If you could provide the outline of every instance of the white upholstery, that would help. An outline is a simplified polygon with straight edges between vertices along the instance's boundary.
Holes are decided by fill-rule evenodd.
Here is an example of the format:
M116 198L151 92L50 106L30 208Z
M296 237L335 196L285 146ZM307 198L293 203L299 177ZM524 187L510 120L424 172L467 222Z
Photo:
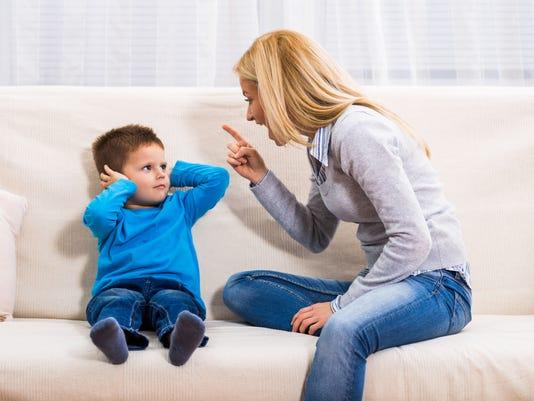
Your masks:
M0 322L11 318L14 310L16 282L16 238L19 232L25 212L27 208L27 202L24 198L4 190L0 189L0 259L1 263L0 268Z
M169 400L298 400L314 350L315 338L220 321L236 319L222 304L221 288L233 272L260 267L316 276L351 279L365 262L355 238L356 226L341 225L331 246L323 254L313 255L291 240L257 203L244 180L232 172L229 190L217 207L200 220L194 231L201 270L203 296L208 309L208 324L209 346L195 353L190 362L181 368L172 367L154 336L148 351L132 352L125 366L111 366L90 342L84 310L90 295L97 255L95 241L80 220L87 202L98 193L97 177L89 149L95 136L113 127L135 122L153 127L165 143L169 163L177 158L225 166L227 135L219 128L224 122L234 126L261 151L268 165L302 201L307 198L309 169L302 147L277 148L267 140L264 129L245 120L245 105L238 89L0 87L0 187L28 198L28 210L18 241L18 268L15 320L0 324L0 400L164 399ZM400 115L427 140L433 151L433 162L441 176L447 197L454 203L463 226L472 269L474 308L474 321L458 335L378 352L369 359L365 391L367 400L534 400L534 247L529 243L534 222L534 88L364 88L366 93Z
M233 400L262 401L299 400L309 362L313 356L315 340L309 336L247 326L231 322L209 321L207 327L210 338L208 347L199 349L185 367L177 368L168 363L167 354L154 335L149 334L150 345L147 351L131 351L128 360L123 366L111 365L88 339L88 322L53 319L17 319L0 327L0 400L63 400L67 401L124 400L140 401L145 400ZM499 400L531 400L534 393L534 350L531 340L534 336L534 319L530 316L479 315L464 331L456 335L382 351L368 358L365 400L425 401L438 400L462 401Z

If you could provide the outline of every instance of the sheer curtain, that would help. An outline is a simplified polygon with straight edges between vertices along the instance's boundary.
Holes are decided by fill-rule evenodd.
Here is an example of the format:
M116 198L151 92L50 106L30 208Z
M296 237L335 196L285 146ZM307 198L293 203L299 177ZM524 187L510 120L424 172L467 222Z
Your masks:
M0 0L0 85L175 86L231 86L237 83L232 71L233 64L259 34L282 27L297 30L317 40L360 84L387 85L534 85L534 0L186 0L155 0L151 2L134 0Z

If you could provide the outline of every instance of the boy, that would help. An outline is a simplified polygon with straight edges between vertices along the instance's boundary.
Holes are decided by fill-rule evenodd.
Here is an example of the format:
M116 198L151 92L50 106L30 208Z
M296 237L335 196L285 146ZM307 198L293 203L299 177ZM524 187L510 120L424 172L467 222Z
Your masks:
M88 206L83 217L84 223L98 240L99 255L97 276L92 291L93 297L86 308L87 318L92 327L90 335L93 342L113 364L125 363L129 350L145 349L149 340L138 331L142 328L153 328L164 347L169 349L169 361L176 366L183 365L198 346L205 346L208 338L204 336L205 306L200 296L199 271L191 230L196 221L222 198L229 183L229 173L222 168L177 161L170 174L165 159L163 143L150 128L136 124L114 129L97 138L92 147L94 160L104 189ZM188 190L168 194L169 187L193 187Z

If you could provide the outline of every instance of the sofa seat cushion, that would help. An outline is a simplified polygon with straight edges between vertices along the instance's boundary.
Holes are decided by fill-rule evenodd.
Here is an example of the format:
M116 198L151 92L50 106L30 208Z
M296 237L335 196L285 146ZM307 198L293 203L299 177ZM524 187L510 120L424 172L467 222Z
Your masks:
M131 352L125 365L111 365L90 341L88 322L56 319L15 319L0 326L0 400L196 400L237 401L270 400L274 401L299 400L306 375L314 354L316 338L310 336L253 327L233 322L207 321L208 346L197 351L184 367L175 367L168 362L167 354L153 334L149 332L150 344L148 350ZM534 397L534 316L477 315L464 331L456 335L385 350L371 356L368 361L364 399L377 401L486 400L528 400Z

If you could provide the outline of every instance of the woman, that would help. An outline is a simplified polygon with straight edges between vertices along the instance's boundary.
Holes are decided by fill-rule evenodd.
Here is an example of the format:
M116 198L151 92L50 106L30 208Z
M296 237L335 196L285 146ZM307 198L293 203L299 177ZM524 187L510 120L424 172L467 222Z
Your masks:
M222 127L236 139L229 146L228 162L237 173L250 181L252 192L266 209L293 238L313 252L320 252L328 246L340 220L358 223L357 236L366 255L368 266L351 282L304 277L270 271L254 271L239 273L230 278L224 289L224 300L227 306L251 324L320 336L312 366L306 382L304 400L362 400L366 359L372 353L387 348L457 333L471 320L471 292L469 284L469 270L459 224L451 206L443 196L437 175L429 161L429 150L396 115L375 103L358 92L348 75L338 68L319 46L301 34L283 30L266 34L258 38L244 54L235 67L248 106L247 119L266 126L271 140L281 147L291 142L306 146L313 177L307 205L300 204L266 165L256 149L229 126Z

